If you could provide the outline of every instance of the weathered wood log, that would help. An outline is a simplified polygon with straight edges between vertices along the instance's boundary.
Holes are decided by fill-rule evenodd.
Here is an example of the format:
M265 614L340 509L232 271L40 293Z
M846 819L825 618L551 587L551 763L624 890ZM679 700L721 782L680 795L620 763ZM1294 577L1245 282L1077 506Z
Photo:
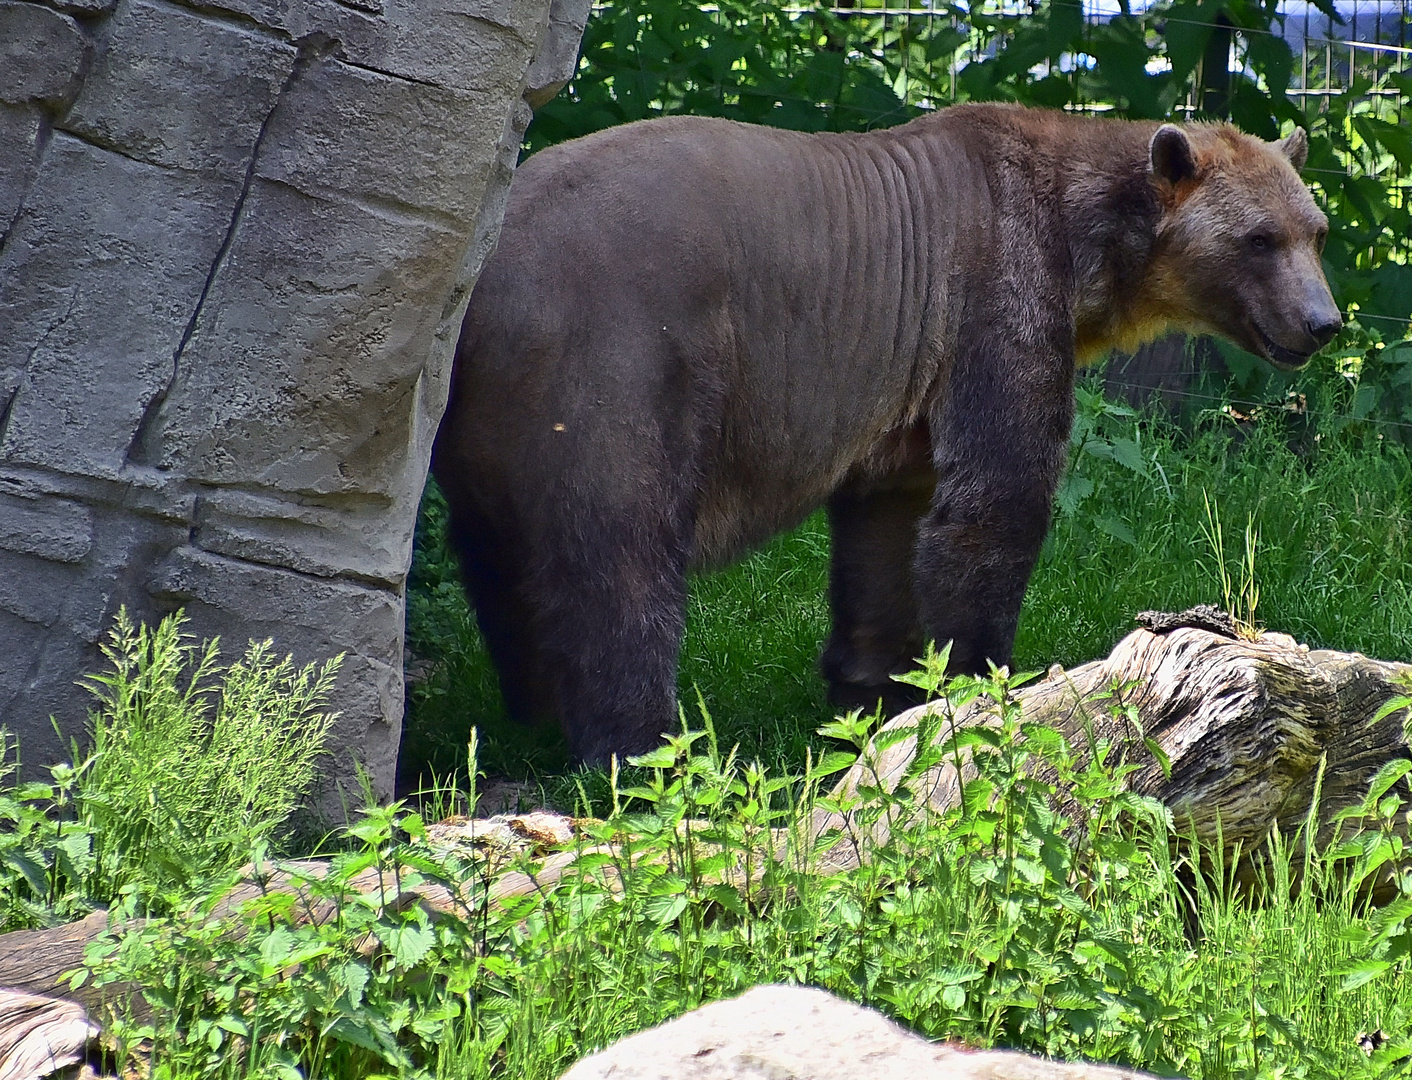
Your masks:
M1361 802L1375 773L1391 759L1410 756L1403 710L1371 723L1380 706L1401 691L1395 681L1412 667L1331 651L1311 651L1284 634L1268 633L1250 641L1186 625L1161 634L1140 628L1121 641L1109 657L1065 671L1054 667L1045 678L1015 692L1026 720L1057 728L1080 751L1091 737L1111 740L1128 761L1142 763L1128 781L1134 791L1160 799L1171 809L1179 831L1213 851L1219 835L1227 854L1256 852L1276 827L1288 836L1309 818L1317 780L1322 777L1319 805L1313 808L1317 845L1327 845L1333 837L1337 812ZM837 790L848 790L863 782L893 789L916 754L913 735L877 754L867 755L844 776ZM919 803L941 811L954 806L960 792L954 765L948 761L910 785ZM943 725L942 739L955 727L996 723L993 711L984 701L973 703ZM858 844L841 842L829 854L834 869L856 864ZM884 730L915 728L922 713L934 706L924 706L892 718ZM1115 696L1136 708L1141 732L1108 708ZM836 815L819 815L814 830L854 827L851 821ZM1238 865L1237 884L1250 885L1259 868L1247 857ZM1170 759L1170 776L1142 742L1150 737Z
M86 1008L96 1006L100 997L90 986L74 993L63 980L64 975L82 965L84 947L108 931L107 912L99 910L82 920L52 928L30 931L16 931L0 935L0 985L11 990L44 997L70 998Z
M73 1002L0 988L0 1080L28 1080L48 1076L82 1060L90 1044L99 1034L99 1028L88 1019L82 1007Z
M83 966L85 947L110 932L108 912L99 909L84 919L57 927L0 934L0 984L20 991L69 999L99 1018L108 1006L124 1002L130 997L128 986L94 987L90 982L73 990L63 976ZM533 813L475 820L459 819L428 827L429 838L440 847L458 846L483 852L490 875L510 865L522 852L548 854L547 865L557 867L574 853L555 850L575 841L571 820L559 814ZM236 912L247 902L270 892L296 893L301 902L296 912L300 921L322 924L338 915L337 905L327 897L317 895L308 885L331 872L328 859L295 859L260 867L249 865L242 870L244 880L222 896L214 911L216 918ZM420 904L434 917L467 912L466 900L440 883L425 881L406 888L395 874L370 866L344 883L349 896L374 896L391 908ZM505 872L509 889L498 883L491 888L492 899L525 891L517 888L521 877ZM117 932L141 925L138 921L124 924Z

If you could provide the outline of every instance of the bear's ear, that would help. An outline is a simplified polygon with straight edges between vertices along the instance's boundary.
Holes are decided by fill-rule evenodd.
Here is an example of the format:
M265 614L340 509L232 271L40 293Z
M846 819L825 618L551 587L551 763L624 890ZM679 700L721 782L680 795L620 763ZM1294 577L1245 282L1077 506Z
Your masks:
M1174 186L1195 180L1197 172L1197 165L1195 153L1185 132L1173 124L1163 124L1151 138L1149 150L1149 171L1155 176Z
M1308 154L1308 142L1306 130L1300 128L1295 128L1290 135L1282 140L1276 140L1271 144L1286 156L1296 171L1302 171L1306 163Z

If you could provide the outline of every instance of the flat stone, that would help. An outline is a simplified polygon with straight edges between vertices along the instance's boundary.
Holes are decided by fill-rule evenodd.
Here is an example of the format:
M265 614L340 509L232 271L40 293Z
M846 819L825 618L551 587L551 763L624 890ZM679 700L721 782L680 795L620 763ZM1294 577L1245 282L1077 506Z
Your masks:
M119 476L146 405L165 388L177 348L229 224L239 185L145 164L57 133L0 257L0 381L7 370L22 373L0 446L0 458L12 463L48 465L61 471Z
M308 499L229 489L216 489L199 498L193 522L192 542L204 550L253 562L285 567L319 577L349 576L395 589L403 583L411 537L405 528L389 528L387 499L340 499L328 506Z
M32 101L61 102L69 99L78 88L78 80L89 50L88 44L78 24L72 19L49 8L32 3L0 0L0 102L20 104Z
M0 238L4 235L16 215L36 175L43 147L43 123L41 110L35 104L14 105L0 104L0 147L5 147L5 152L0 154Z
M770 985L755 987L739 997L708 1004L676 1020L629 1037L577 1063L561 1080L891 1080L1135 1080L1149 1076L1129 1069L1082 1063L1063 1063L1008 1051L971 1052L950 1044L933 1043L903 1029L876 1012L810 987Z
M211 170L234 182L243 179L262 128L294 66L297 50L271 36L203 17L171 5L156 6L143 0L131 0L114 16L109 45L98 58L61 127L87 140L154 164L189 170Z
M309 495L358 493L409 500L417 465L408 461L408 444L422 402L420 384L444 295L449 291L468 235L414 217L375 210L349 201L313 198L282 184L255 180L225 262L216 275L168 393L151 426L142 460L208 483L243 485Z
M334 0L208 0L203 6L236 14L296 40L319 34L339 42L339 54L352 64L413 81L466 91L480 90L500 94L513 82L517 97L528 65L546 23L549 0L463 0L451 6L437 0L380 0L352 5Z
M21 498L0 493L0 547L10 551L36 555L58 562L73 563L82 561L92 547L92 519L90 510L78 503L54 499Z
M582 36L592 7L592 0L553 0L548 24L526 78L525 101L535 109L553 99L573 77L578 68Z
M256 174L320 196L332 192L465 219L475 214L486 191L492 157L505 120L503 101L494 96L409 82L328 58L312 66L291 84L283 106L272 119Z
M50 6L56 9L76 16L80 18L90 18L111 12L116 6L118 0L43 0Z

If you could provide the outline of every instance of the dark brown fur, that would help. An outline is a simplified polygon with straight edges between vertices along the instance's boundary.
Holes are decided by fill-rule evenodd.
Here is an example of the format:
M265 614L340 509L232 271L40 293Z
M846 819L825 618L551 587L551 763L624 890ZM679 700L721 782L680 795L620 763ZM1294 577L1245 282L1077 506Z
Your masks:
M1007 662L1026 584L1048 527L1052 496L1065 461L1075 364L1174 326L1218 332L1279 362L1299 362L1331 336L1339 321L1317 261L1324 221L1290 163L1303 155L1302 135L1269 145L1224 127L1171 128L999 106L959 106L884 132L817 136L706 119L672 118L613 129L536 154L517 174L500 242L473 295L460 340L452 396L432 462L450 505L466 579L512 715L558 718L580 760L647 749L674 724L676 671L688 569L725 564L827 502L833 533L833 632L821 662L839 701L873 702L931 639L951 642L957 671Z

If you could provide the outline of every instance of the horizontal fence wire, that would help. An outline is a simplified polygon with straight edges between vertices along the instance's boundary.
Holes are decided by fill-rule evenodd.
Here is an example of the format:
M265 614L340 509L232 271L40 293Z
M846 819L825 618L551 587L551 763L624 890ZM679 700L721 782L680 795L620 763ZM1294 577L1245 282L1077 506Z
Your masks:
M1321 31L1333 23L1309 3L1295 11L1289 0L1281 0L1278 10L1281 29L1253 28L1177 16L1138 4L1131 8L1137 17L1231 32L1227 70L1260 83L1249 61L1247 39L1257 35L1282 37L1290 46L1295 60L1285 95L1326 111L1334 97L1356 98L1355 111L1401 126L1405 95L1391 78L1412 73L1412 48L1407 39L1412 0L1355 0L1345 6L1345 37L1332 37ZM959 92L958 76L967 63L993 56L1011 35L1014 21L1042 10L1030 0L982 0L963 14L952 8L844 5L819 7L796 5L760 9L762 19L772 16L796 20L824 11L844 21L873 25L867 52L854 48L851 60L881 66L889 74L900 103L898 109L872 116L875 123L890 124L915 108L932 109L956 100ZM1080 8L1088 32L1120 15L1114 0L1050 0L1050 5ZM943 31L963 38L947 55L941 67L924 52L928 41ZM1082 55L1061 57L1048 63L1046 73L1077 77L1089 64ZM1390 183L1404 196L1409 182L1394 159L1381 170L1363 171ZM1199 87L1191 79L1173 110L1189 117L1200 112ZM1071 107L1082 111L1107 111L1112 103L1078 101ZM741 91L739 87L708 82L701 87L727 96ZM776 101L819 106L811 99L775 93ZM723 21L731 17L713 4L702 4L698 9ZM615 10L611 2L593 7L598 16ZM1351 161L1344 171L1346 176L1361 170ZM1013 20L998 28L990 25L997 20Z

